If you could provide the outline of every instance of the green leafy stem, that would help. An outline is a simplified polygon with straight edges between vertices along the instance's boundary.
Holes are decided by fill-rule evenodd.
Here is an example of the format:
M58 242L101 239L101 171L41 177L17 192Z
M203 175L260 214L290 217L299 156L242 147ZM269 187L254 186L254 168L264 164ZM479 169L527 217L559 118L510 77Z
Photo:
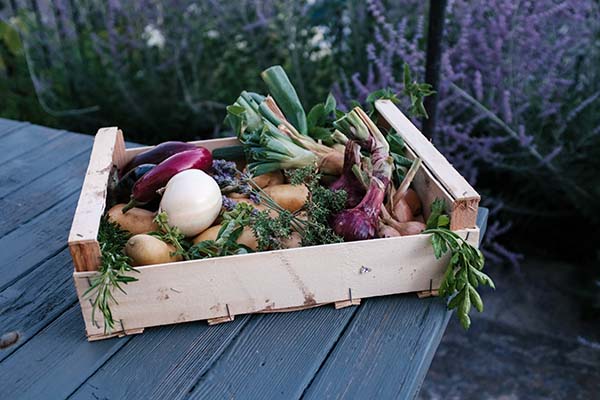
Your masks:
M479 285L486 285L495 289L494 283L490 277L482 271L484 266L484 257L480 250L473 246L457 234L449 229L450 218L443 212L445 205L442 200L436 199L432 204L432 211L427 223L427 229L422 233L430 234L435 257L438 259L448 252L452 253L439 290L441 296L450 298L447 309L456 309L459 320L464 329L468 329L472 323L469 314L473 305L478 312L482 312L484 308L482 299L477 290Z

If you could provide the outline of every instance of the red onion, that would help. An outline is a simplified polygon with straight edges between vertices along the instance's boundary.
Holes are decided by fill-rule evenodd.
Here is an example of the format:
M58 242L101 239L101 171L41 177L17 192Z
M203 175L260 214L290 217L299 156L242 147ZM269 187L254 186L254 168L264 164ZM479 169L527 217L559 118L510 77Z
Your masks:
M362 199L365 194L365 190L354 173L353 170L354 165L360 165L360 147L355 141L348 141L345 146L343 170L341 175L329 188L334 191L343 190L347 192L346 208L351 208L356 206Z
M377 237L378 225L378 218L383 202L385 195L385 185L376 177L372 177L368 191L360 203L354 208L345 210L336 215L333 222L333 230L347 241L365 240Z

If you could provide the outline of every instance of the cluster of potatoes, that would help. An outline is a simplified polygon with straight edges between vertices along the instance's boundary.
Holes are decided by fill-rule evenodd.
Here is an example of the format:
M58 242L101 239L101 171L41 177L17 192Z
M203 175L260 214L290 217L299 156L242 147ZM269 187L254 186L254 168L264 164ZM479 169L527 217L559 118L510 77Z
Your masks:
M116 204L107 213L108 220L119 224L121 228L129 232L133 235L128 241L125 247L125 254L131 258L133 266L150 265L180 261L182 257L172 254L176 251L173 246L149 234L159 230L154 220L157 213L140 208L132 208L124 214L122 210L125 204ZM308 195L308 189L303 185L286 185L283 174L279 171L257 176L254 181L276 202L284 209L297 212L305 203ZM214 225L209 227L205 230L191 239L194 244L207 240L215 240L221 227L218 217ZM251 227L245 227L237 242L257 251L258 244ZM229 197L238 202L244 202L250 204L258 210L266 210L266 206L254 203L245 196L232 192ZM300 235L294 232L283 244L284 248L300 247L301 240ZM277 213L273 209L269 213Z

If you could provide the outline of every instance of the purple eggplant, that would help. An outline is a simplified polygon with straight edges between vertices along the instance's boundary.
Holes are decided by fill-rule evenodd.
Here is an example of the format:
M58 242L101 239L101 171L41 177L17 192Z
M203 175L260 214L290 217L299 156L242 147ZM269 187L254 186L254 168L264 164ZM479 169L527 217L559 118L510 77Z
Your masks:
M175 154L197 148L195 145L188 143L176 141L167 141L169 142L164 142L148 150L138 154L120 171L120 177L125 176L129 171L142 164L158 164Z
M153 200L158 190L164 187L171 178L178 173L190 169L198 169L208 171L212 166L212 154L208 149L201 147L195 147L194 149L181 152L173 155L159 164L150 171L137 180L132 189L130 202L123 208L123 213L134 207L145 204Z
M120 178L113 191L115 197L117 202L121 203L129 201L131 194L132 189L136 182L144 175L154 168L157 164L141 164L132 169Z

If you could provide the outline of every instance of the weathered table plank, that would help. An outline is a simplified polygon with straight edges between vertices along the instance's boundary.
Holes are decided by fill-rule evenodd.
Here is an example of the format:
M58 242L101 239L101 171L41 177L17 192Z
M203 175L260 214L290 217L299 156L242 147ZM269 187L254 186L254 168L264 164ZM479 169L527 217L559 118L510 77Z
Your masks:
M29 182L0 199L0 219L2 223L0 227L0 238L66 198L80 191L81 186L89 158L89 153L85 151L83 153L71 159L40 177Z
M135 336L127 344L80 387L73 395L73 399L105 398L110 399L175 399L184 397L198 379L209 369L249 320L250 316L238 316L234 322L211 327L204 322L196 322L150 329L142 335ZM144 374L139 374L139 366L144 366Z
M444 331L449 316L444 299L436 298L420 299L415 296L403 295L382 298L368 299L359 308L352 322L306 392L304 398L310 399L341 398L347 397L356 398L395 398L402 399L414 397L421 382L415 379L421 369L427 369Z
M327 306L294 313L274 314L255 316L213 367L197 382L189 397L196 399L217 398L226 393L230 398L283 399L298 399L337 341L339 336L350 320L356 309L352 308L336 310L331 306Z
M2 164L2 175L0 175L0 197L2 197L55 168L59 167L67 161L90 149L92 142L88 136L73 134L63 134L62 136L45 144L44 146L29 150L13 159ZM11 135L20 135L20 130ZM0 147L1 147L5 140L0 140Z
M66 398L128 341L131 337L89 343L86 339L79 305L75 305L55 320L41 332L33 337L24 345L0 363L0 376L2 380L0 387L0 399L29 399L36 400L49 398L58 399Z
M69 134L63 131L60 131L35 125L23 125L11 130L6 135L2 135L0 142L0 165L10 160L15 159L21 155L25 154L35 148L46 145L56 139L62 137L67 137Z
M29 125L31 125L27 122L22 122L16 121L0 118L0 137L8 134L18 129L24 128Z
M65 249L36 268L0 292L0 325L3 331L19 331L19 340L10 347L0 350L0 362L15 351L78 300L72 282L72 261L69 251Z
M77 195L73 194L16 229L0 238L0 253L3 259L0 265L0 290L30 271L38 265L53 256L66 247L66 239L77 201Z

